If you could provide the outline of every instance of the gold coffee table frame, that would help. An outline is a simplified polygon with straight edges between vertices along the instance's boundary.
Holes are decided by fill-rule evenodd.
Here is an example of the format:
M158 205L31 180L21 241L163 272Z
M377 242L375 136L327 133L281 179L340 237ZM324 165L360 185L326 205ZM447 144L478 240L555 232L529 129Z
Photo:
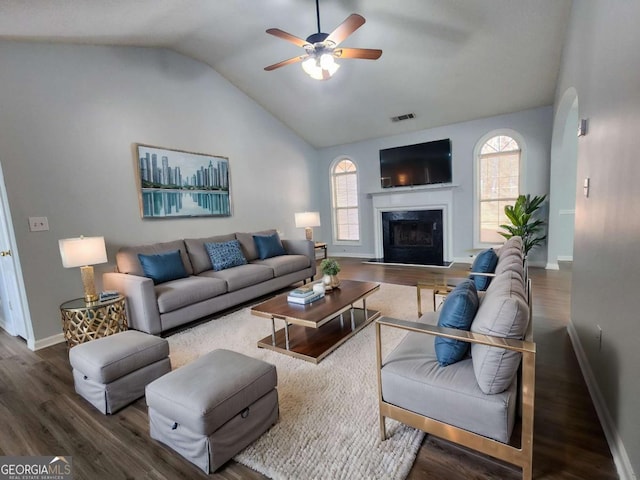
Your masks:
M251 314L271 319L272 334L258 341L258 347L276 351L317 364L330 353L380 316L380 312L366 308L366 298L380 289L378 283L342 280L340 287L326 293L323 299L304 306L287 302L287 294L280 295L251 308ZM284 321L284 328L276 331L275 320ZM345 312L349 312L349 322L345 321ZM354 305L362 301L362 308Z

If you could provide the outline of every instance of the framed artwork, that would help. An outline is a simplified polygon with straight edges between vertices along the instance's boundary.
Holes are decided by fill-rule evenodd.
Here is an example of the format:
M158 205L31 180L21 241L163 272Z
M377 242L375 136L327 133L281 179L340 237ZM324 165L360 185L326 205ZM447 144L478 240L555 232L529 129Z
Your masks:
M138 178L140 207L142 219L156 218L197 217L225 217L231 215L229 171L229 160L225 157L183 151L159 147L136 144L136 169Z

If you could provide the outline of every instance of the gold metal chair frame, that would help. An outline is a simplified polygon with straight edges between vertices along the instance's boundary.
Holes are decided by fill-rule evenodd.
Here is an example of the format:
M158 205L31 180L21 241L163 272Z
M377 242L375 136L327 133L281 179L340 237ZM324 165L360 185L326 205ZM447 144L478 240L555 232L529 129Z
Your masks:
M523 480L532 480L533 428L534 416L535 378L535 366L536 346L534 342L526 340L518 340L479 334L460 330L384 317L376 320L376 343L380 432L382 441L386 440L385 418L391 418L407 425L520 467L523 473ZM519 384L520 411L522 420L520 447L515 447L433 419L385 402L382 395L381 376L382 363L381 326L385 326L415 332L516 351L522 354ZM529 279L527 285L527 294L529 302L529 323L525 339L532 339L531 291ZM418 287L418 299L420 290Z

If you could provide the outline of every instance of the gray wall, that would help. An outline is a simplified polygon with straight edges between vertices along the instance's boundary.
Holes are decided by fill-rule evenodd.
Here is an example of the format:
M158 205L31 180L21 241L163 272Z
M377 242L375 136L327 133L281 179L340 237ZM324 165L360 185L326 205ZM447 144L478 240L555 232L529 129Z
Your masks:
M322 214L322 239L329 243L329 251L334 254L370 257L374 255L374 241L372 200L367 194L373 192L380 192L379 149L418 143L450 137L452 143L453 171L453 183L459 186L454 191L452 220L453 224L453 258L468 259L473 246L473 155L475 146L482 137L491 131L505 129L516 130L524 139L526 152L524 193L535 195L548 193L552 114L552 107L544 107L515 113L455 124L427 130L364 141L356 143L320 149L320 177ZM362 245L356 246L332 245L331 212L330 176L330 165L336 158L345 155L356 161L359 170L361 217L361 229ZM544 264L546 260L546 247L542 246L531 253L531 261Z
M293 212L316 208L314 171L317 152L206 65L167 50L136 48L51 45L5 42L0 43L0 154L36 341L61 333L58 305L83 294L79 269L63 269L58 249L57 239L82 235L105 235L110 263L114 261L115 250L124 245L273 227L280 229L288 238L304 238L303 230L295 229ZM141 220L134 171L134 143L141 143L229 157L233 213L231 218ZM50 228L48 232L28 232L28 216L48 216ZM113 263L96 267L96 276L113 267Z
M579 185L585 176L591 178L591 190L589 198L577 195L573 271L571 332L577 336L577 349L605 426L614 455L623 469L622 478L632 478L632 469L640 473L640 414L638 408L640 382L637 370L640 365L640 325L637 300L640 281L639 257L640 217L637 210L640 203L640 134L640 49L640 30L636 27L640 15L640 1L574 1L557 91L557 102L571 86L577 91L580 117L589 119L589 134L579 140L577 175ZM598 341L597 324L603 329L602 342ZM620 463L625 460L623 449L628 455L629 464Z

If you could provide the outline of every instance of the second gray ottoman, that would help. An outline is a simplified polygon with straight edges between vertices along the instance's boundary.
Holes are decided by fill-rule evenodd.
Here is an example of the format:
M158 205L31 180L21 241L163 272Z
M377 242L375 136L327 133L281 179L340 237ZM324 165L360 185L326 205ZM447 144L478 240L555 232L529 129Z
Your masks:
M220 349L208 353L192 363L173 371L149 384L146 389L146 398L149 414L151 437L167 445L207 473L212 473L269 429L278 419L277 375L275 366L233 351Z
M168 342L164 339L138 331L130 330L111 335L72 347L69 352L69 359L72 366L76 392L82 396L104 414L111 414L144 395L146 385L171 370Z

